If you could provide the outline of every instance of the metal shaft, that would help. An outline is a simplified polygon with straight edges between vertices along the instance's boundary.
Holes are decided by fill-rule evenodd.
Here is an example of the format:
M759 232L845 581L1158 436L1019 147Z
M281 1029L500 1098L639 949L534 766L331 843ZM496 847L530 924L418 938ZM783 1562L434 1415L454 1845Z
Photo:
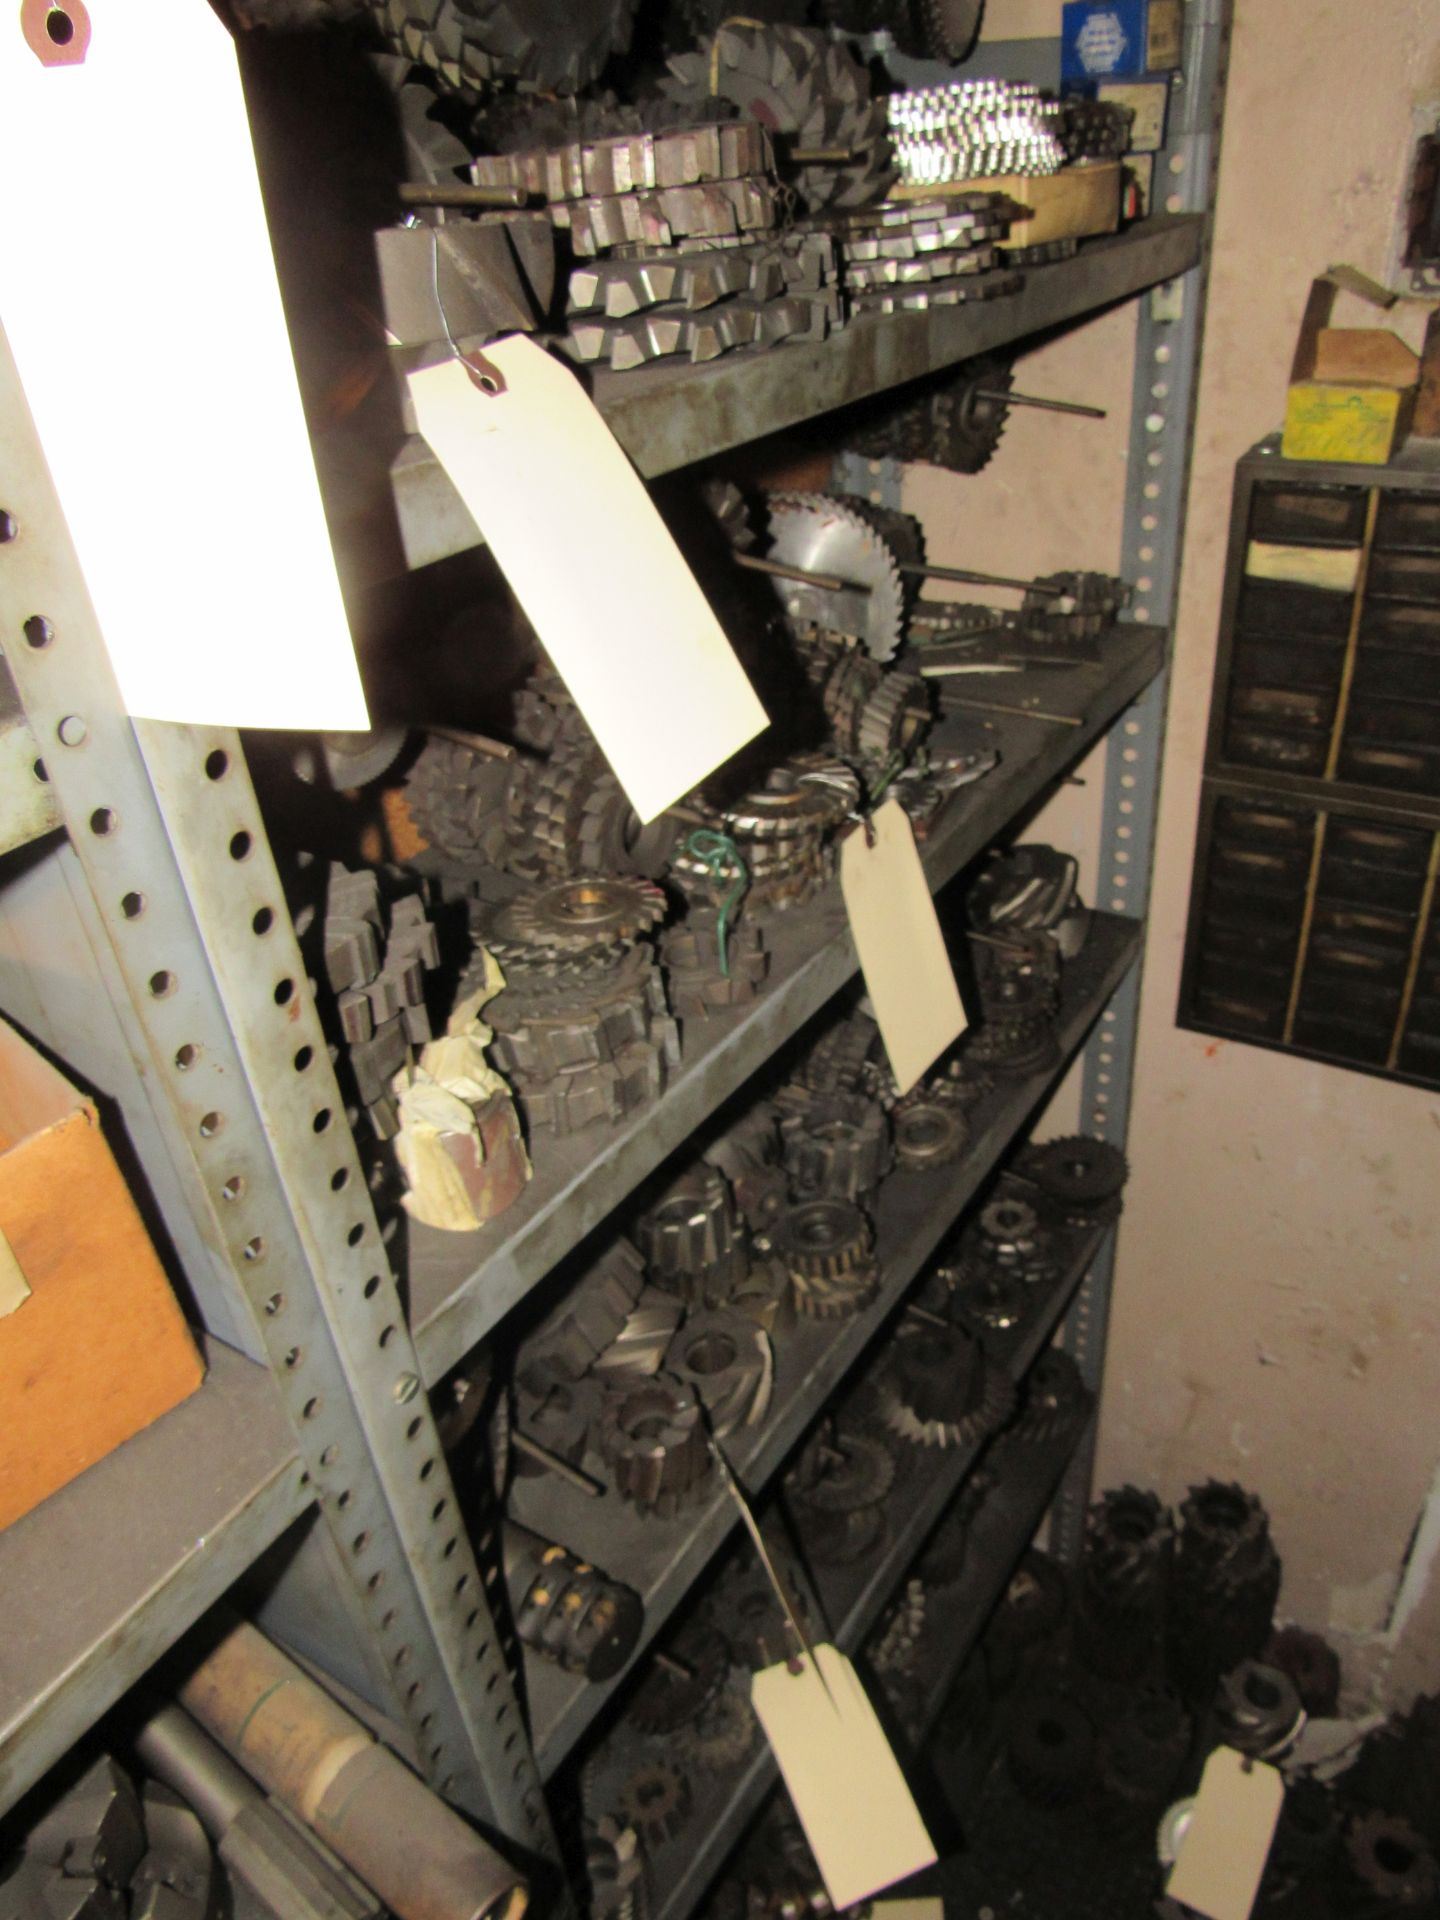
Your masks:
M857 156L854 148L796 147L788 150L784 157L792 164L805 166L814 165L849 165Z
M201 1820L234 1884L250 1891L259 1907L291 1920L378 1920L384 1910L378 1898L295 1819L265 1797L256 1785L182 1708L170 1704L155 1714L136 1737L135 1750L149 1772L176 1791Z
M1013 705L945 694L942 703L948 708L1015 716L1038 721L1075 727L1081 726L1084 722L1078 716Z
M1064 598L1065 589L1031 580L1024 580L967 569L939 566L927 563L901 562L898 569L902 576L1015 589L1048 598Z
M510 1441L515 1451L524 1455L590 1498L601 1497L606 1490L602 1484L541 1444L519 1431L511 1429Z
M219 1840L249 1804L263 1797L251 1779L182 1708L170 1704L154 1715L135 1738L136 1751L151 1773L182 1796L212 1836Z
M757 555L736 551L731 555L735 564L744 569L762 573L768 576L813 586L825 591L850 593L867 595L872 591L867 584L847 581L837 576L804 569Z
M529 1902L525 1880L515 1869L396 1756L258 1630L238 1620L179 1689L181 1703L274 1799L298 1817L368 1885L400 1920L519 1920Z
M1106 410L1089 405L1024 394L1005 389L980 386L973 389L975 397L993 402L1102 420L1108 416Z
M396 188L401 205L412 207L433 207L484 210L518 210L531 205L535 197L524 188L457 183L403 182Z

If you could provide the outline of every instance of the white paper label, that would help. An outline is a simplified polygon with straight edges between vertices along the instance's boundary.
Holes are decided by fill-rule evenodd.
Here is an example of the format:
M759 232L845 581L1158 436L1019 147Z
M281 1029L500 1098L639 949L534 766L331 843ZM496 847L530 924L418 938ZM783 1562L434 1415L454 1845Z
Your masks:
M527 338L516 336L485 347L485 359L504 376L505 393L486 395L454 358L408 376L417 424L487 541L642 822L655 818L768 725L767 717L724 633L629 460L571 372Z
M896 801L882 803L873 816L874 844L870 845L864 832L856 828L841 845L840 860L842 891L863 974L899 1093L906 1094L935 1060L964 1031L968 1023L907 816Z
M934 1863L937 1856L885 1734L849 1660L831 1645L814 1648L821 1675L803 1658L798 1675L781 1663L753 1675L752 1700L835 1909L844 1909Z
M79 61L47 66L27 41L17 0L0 21L0 173L9 182L0 255L0 313L127 708L139 717L252 726L359 729L369 724L325 522L277 285L233 43L205 0L87 0L91 36Z
M32 1290L23 1273L7 1237L0 1231L0 1318L8 1317L31 1297Z
M1194 1810L1166 1889L1171 1898L1212 1920L1248 1920L1266 1863L1284 1797L1284 1779L1276 1769L1260 1761L1250 1761L1231 1748L1221 1746L1207 1760Z

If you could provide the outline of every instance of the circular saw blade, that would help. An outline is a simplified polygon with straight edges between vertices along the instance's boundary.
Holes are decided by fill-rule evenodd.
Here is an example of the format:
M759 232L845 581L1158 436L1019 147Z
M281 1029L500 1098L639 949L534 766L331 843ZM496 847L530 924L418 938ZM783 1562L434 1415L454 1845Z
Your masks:
M869 591L835 591L808 583L776 579L773 584L788 615L795 621L824 627L858 638L873 658L887 662L897 652L903 633L904 587L893 550L860 510L825 494L783 493L770 496L770 559L807 572L829 575Z

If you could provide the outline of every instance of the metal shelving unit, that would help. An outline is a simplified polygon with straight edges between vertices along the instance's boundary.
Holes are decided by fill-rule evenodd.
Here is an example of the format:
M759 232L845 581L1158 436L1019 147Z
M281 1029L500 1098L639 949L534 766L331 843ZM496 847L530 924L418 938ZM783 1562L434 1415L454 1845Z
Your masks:
M0 340L0 635L16 694L0 700L0 1006L114 1103L155 1207L164 1257L207 1336L210 1371L202 1391L0 1538L13 1614L0 1686L0 1812L6 1809L304 1514L310 1637L367 1690L440 1791L526 1850L557 1857L542 1782L581 1739L615 1689L581 1688L551 1668L526 1667L524 1709L502 1658L496 1619L457 1511L425 1393L855 973L854 951L831 902L776 938L774 987L736 1018L714 1022L659 1101L612 1136L542 1151L524 1199L486 1233L454 1240L416 1231L397 1281L370 1204L238 735L224 728L133 723L125 714L11 357ZM1141 295L1124 568L1142 600L1101 664L1047 679L1044 702L1078 724L1015 716L995 720L1001 769L963 794L924 851L932 886L961 870L1119 720L1107 778L1106 864L1091 955L1070 972L1062 1038L1067 1056L1095 1029L1087 1056L1086 1123L1122 1141L1163 697L1157 677L1174 602L1223 53L1223 0L1186 0L1187 55L1156 216L1061 263L1028 270L1021 294L948 311L863 319L825 344L597 381L597 400L642 473L655 476ZM893 1180L880 1203L884 1295L836 1341L797 1336L785 1351L773 1418L735 1460L752 1490L769 1481L1051 1084L1044 1074L1003 1087L978 1114L972 1155L933 1186ZM478 534L423 445L349 429L317 447L346 584L362 587L476 546ZM573 1500L553 1528L584 1551L589 1527L599 1564L644 1588L653 1635L730 1532L730 1513L716 1501L679 1526L651 1528ZM1102 1345L1110 1240L1083 1252L1010 1363L1023 1369L1080 1283L1068 1334L1094 1384ZM965 1465L957 1459L926 1493L891 1553L834 1622L841 1645L857 1646ZM737 1794L665 1898L667 1920L690 1911L753 1803ZM531 1482L523 1512L534 1522L563 1492Z

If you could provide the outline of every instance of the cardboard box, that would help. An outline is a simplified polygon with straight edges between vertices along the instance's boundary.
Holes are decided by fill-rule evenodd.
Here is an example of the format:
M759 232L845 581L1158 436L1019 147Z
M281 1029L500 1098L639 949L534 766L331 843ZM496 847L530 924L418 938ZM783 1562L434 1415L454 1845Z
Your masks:
M1414 417L1420 358L1397 334L1383 328L1336 328L1329 325L1337 292L1344 289L1381 308L1389 309L1397 298L1351 269L1336 268L1312 282L1292 364L1281 450L1284 457L1378 465L1387 463L1404 443Z
M1063 83L1132 78L1179 69L1181 62L1183 14L1182 0L1067 0L1062 10L1061 77Z
M0 1406L0 1528L10 1524L196 1390L203 1376L203 1364L124 1181L101 1132L96 1108L7 1024L0 1020Z
M1134 115L1128 149L1129 154L1154 153L1163 147L1170 83L1164 79L1155 81L1106 83L1096 87L1096 99L1130 109Z

